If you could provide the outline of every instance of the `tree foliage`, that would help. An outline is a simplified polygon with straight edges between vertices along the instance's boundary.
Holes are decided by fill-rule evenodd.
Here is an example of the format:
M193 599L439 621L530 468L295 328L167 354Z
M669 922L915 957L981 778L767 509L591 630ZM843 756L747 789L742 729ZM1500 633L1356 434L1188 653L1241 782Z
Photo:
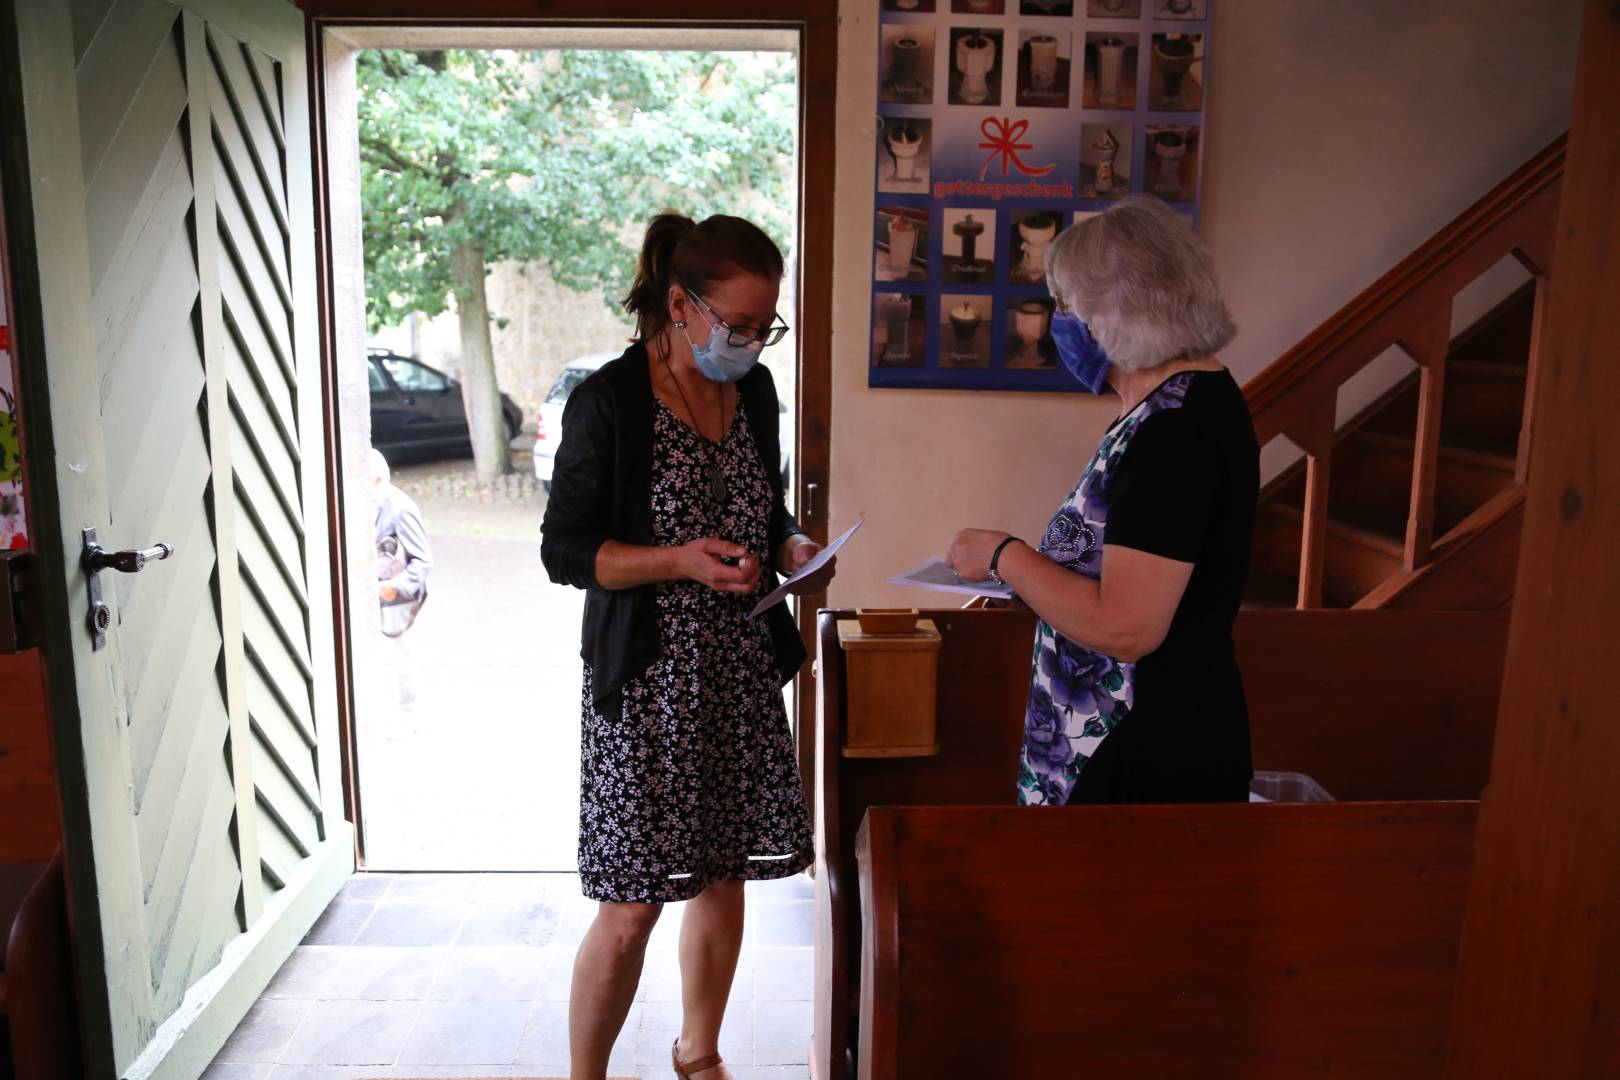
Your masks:
M796 120L793 60L787 54L618 51L447 51L364 51L358 60L359 122L368 321L373 329L396 324L412 311L435 316L454 302L449 252L468 241L483 251L487 264L508 260L541 264L558 282L580 291L597 291L615 307L634 273L640 222L668 205L698 218L721 211L749 216L787 249L793 207L788 203Z

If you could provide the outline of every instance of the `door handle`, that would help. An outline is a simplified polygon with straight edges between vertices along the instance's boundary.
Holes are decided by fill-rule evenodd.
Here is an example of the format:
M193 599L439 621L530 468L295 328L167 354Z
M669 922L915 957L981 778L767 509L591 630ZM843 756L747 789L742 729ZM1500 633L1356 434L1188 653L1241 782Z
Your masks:
M144 569L148 562L169 559L176 549L169 543L159 543L150 548L118 551L109 551L101 547L94 527L82 530L83 547L82 562L88 580L89 596L88 628L92 636L92 651L98 651L105 646L106 635L111 623L111 611L103 600L100 579L100 571L113 570L123 573L137 573Z

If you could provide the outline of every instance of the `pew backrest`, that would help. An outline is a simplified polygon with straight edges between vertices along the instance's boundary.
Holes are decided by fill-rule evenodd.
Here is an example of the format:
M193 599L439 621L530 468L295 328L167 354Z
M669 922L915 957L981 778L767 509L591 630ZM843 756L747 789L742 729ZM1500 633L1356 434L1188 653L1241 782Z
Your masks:
M860 991L859 1076L864 1080L915 1080L948 1076L1293 1077L1318 1073L1352 1076L1434 1077L1442 1068L1477 803L1428 803L1087 807L1034 810L952 807L874 807L858 838L863 927Z

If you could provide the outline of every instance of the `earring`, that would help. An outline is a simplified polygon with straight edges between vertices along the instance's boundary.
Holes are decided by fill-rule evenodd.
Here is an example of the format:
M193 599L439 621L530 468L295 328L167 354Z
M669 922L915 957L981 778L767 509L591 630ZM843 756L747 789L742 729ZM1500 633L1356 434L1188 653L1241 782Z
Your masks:
M677 328L684 329L687 324L683 321L675 321L671 324Z

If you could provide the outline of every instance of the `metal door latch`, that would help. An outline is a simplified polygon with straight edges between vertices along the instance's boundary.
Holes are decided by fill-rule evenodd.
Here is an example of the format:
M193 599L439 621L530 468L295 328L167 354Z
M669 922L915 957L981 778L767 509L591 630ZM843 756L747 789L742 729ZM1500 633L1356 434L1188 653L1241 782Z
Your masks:
M82 562L88 579L89 597L88 627L92 636L92 651L98 651L105 646L107 632L111 624L111 610L103 600L99 573L104 570L115 570L122 573L136 573L142 570L148 562L167 559L175 552L172 544L160 543L151 548L140 550L108 551L99 545L96 528L90 527L82 530L83 546Z

